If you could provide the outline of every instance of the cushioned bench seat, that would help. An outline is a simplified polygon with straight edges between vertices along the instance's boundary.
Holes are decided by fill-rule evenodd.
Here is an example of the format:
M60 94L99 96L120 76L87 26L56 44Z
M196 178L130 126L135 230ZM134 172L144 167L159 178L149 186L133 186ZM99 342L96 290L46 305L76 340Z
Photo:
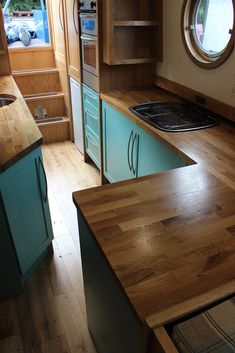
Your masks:
M172 339L178 349L182 353L230 353L235 352L235 297L234 297L194 317L174 326L172 335Z

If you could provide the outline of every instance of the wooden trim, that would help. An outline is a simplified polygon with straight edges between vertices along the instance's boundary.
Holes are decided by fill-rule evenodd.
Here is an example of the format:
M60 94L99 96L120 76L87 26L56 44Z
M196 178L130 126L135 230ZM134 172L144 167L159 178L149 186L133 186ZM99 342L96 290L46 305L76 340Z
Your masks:
M9 53L13 53L18 52L16 53L23 52L30 52L47 51L53 51L53 47L50 45L44 45L46 46L41 46L27 47L21 48L23 47L17 48L9 48Z
M164 327L160 327L154 330L154 334L156 338L157 350L157 352L172 353L179 353L179 351L178 351L170 337Z
M235 39L235 0L232 0L233 4L233 9L234 19L231 37L227 45L221 55L215 58L211 58L210 56L205 54L199 47L196 42L193 34L189 27L193 20L193 15L196 4L195 0L185 0L182 7L181 18L181 33L184 46L187 53L191 59L196 65L205 69L213 69L223 64L228 58L232 52L234 47Z
M203 94L201 92L197 91L185 86L160 76L156 75L154 81L155 85L164 89L181 97L190 101L198 103L197 101L197 97L201 97L205 102L206 104L202 106L232 121L235 121L235 107L223 102L216 99Z
M235 293L235 280L230 280L232 281L226 283L203 294L197 296L185 301L183 301L157 312L157 313L153 314L146 318L146 321L149 327L153 329L163 326L171 322L175 321L202 309L219 301L227 298Z
M42 75L55 74L59 72L60 71L56 68L51 68L47 69L43 69L27 70L13 71L13 76L16 77L23 77L30 76L34 75L34 76L38 75Z

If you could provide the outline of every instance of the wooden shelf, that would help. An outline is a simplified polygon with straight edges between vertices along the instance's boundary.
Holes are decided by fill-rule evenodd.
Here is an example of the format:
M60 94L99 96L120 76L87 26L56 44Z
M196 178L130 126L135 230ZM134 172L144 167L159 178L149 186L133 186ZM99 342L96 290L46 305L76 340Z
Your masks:
M154 57L152 58L139 58L121 59L116 59L112 60L110 64L113 65L123 65L138 64L151 63L155 63L161 60L161 59Z
M103 8L103 62L110 65L152 64L162 60L162 12L163 0L105 0Z
M130 27L134 26L145 27L143 26L150 27L155 27L160 26L160 22L158 21L143 21L137 20L131 21L127 20L129 21L113 21L112 23L114 27Z

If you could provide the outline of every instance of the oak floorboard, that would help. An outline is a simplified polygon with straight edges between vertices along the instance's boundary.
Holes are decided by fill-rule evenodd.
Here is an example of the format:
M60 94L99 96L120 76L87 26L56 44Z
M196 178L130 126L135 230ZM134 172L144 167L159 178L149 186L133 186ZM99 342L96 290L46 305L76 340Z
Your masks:
M92 353L96 352L87 327L82 273L76 210L72 200L72 192L98 185L100 181L99 171L91 164L83 163L83 157L78 151L73 143L67 141L63 143L56 143L43 146L43 158L48 180L49 194L49 199L54 236L53 245L54 253L47 255L38 269L25 284L24 293L16 298L0 301L0 353Z

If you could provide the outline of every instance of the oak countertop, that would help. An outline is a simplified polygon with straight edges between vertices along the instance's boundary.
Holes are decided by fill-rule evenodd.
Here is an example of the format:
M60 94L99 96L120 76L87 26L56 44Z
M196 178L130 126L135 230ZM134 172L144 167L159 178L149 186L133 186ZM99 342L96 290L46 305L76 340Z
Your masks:
M17 97L16 101L8 106L0 108L0 173L7 169L13 164L29 153L34 149L42 144L42 136L15 82L12 76L0 76L0 94L9 94Z
M131 104L168 98L163 91L155 89L146 91L116 92L102 95L102 99L122 112L132 120L149 131L178 154L195 164L162 173L81 191L73 194L74 201L86 220L94 236L140 319L146 320L150 328L157 327L221 299L235 292L235 129L225 123L209 129L182 133L169 133L154 129L136 117L128 109Z

